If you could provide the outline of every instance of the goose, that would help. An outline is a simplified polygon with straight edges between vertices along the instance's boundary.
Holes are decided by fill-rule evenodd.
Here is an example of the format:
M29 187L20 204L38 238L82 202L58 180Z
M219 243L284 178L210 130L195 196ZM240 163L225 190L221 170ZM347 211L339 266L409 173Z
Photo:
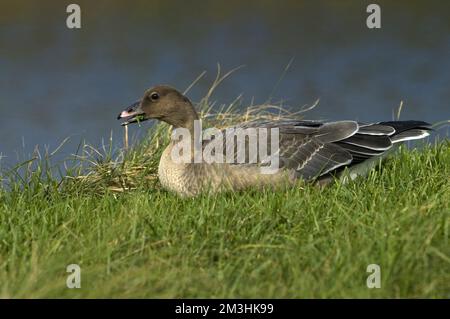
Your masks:
M430 124L422 121L390 121L371 123L365 123L351 120L345 121L277 120L256 120L239 124L219 131L226 137L230 129L254 129L261 136L260 130L275 130L277 142L271 158L277 158L277 168L271 173L263 172L262 168L269 166L267 159L257 155L250 160L250 152L246 149L243 154L244 160L236 161L238 150L236 145L213 149L211 155L232 151L231 161L216 161L196 160L194 151L202 151L217 142L216 136L207 140L203 137L197 138L202 143L195 143L196 123L200 120L199 116L190 100L174 88L166 85L159 85L145 91L144 96L119 114L117 119L124 120L121 125L127 125L152 119L163 121L172 126L175 132L181 131L190 134L193 147L179 150L180 137L173 134L170 143L163 152L158 166L158 178L163 187L183 197L193 197L205 192L214 193L227 190L236 191L250 188L273 187L293 187L299 178L323 186L338 177L344 179L353 179L360 175L364 176L381 159L403 142L425 138L431 129ZM249 149L255 144L250 136L244 137L243 146ZM182 155L189 160L181 161L173 154ZM271 142L276 139L271 134Z

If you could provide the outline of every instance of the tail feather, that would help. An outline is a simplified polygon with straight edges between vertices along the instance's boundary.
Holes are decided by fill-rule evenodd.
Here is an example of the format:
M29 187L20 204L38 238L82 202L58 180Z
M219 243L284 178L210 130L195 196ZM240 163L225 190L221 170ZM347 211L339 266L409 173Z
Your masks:
M427 123L428 122L420 121L409 120L407 121L392 121L382 122L378 123L378 124L390 126L395 129L395 134L393 135L403 133L401 132L407 131L412 129L416 129L431 130L431 124Z
M389 137L393 143L397 143L406 141L411 140L421 139L429 136L429 132L427 132L431 130L431 124L421 121L391 121L389 122L380 122L379 124L393 127L395 129L395 133Z
M403 133L396 134L393 136L391 138L392 143L396 143L411 140L421 139L426 137L430 135L430 134L427 130L423 129L411 129L409 130L401 132Z
M431 129L431 125L422 121L392 121L388 122L383 122L372 124L364 124L360 125L358 131L353 135L347 138L341 140L335 143L344 149L352 155L354 160L353 164L358 163L370 158L379 156L383 157L392 148L394 144L406 141L421 139L429 135Z
M427 136L432 129L430 124L422 121L391 121L368 124L359 122L357 131L348 137L338 140L334 140L328 136L333 136L332 134L324 135L329 141L343 149L351 155L352 159L350 163L341 165L332 169L325 172L329 174L320 175L325 180L330 175L340 175L344 180L353 179L359 175L366 175L369 170L380 160L386 157L390 152L396 150L399 142L421 139ZM344 173L347 167L349 174ZM347 133L352 132L347 129ZM339 137L343 137L342 133Z

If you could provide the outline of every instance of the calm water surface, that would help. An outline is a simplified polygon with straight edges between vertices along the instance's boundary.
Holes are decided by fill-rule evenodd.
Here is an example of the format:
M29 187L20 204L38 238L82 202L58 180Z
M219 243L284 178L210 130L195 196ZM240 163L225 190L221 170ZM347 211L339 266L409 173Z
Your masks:
M450 1L376 1L382 7L382 29L370 30L365 26L367 1L101 1L76 1L82 8L82 30L69 30L65 25L67 1L17 1L0 3L0 150L2 166L9 166L31 154L36 144L54 149L64 138L71 136L71 141L59 151L62 157L74 152L81 138L97 146L112 133L120 147L122 130L115 116L125 106L140 97L145 89L156 84L165 83L183 90L204 70L208 73L188 94L196 102L206 93L215 76L217 62L225 70L246 65L222 84L213 97L219 104L232 102L241 92L246 102L264 103L269 97L295 109L320 99L320 105L306 116L311 119L354 119L366 121L390 120L394 109L404 100L403 119L417 119L433 122L450 119ZM277 87L277 81L292 58L292 64ZM132 127L134 134L140 129Z

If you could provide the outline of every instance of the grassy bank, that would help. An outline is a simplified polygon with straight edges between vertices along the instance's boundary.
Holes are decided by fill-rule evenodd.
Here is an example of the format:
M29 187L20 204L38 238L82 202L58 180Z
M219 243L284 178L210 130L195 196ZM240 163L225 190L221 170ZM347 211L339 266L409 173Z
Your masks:
M354 181L347 185L337 184L322 190L310 185L302 185L287 191L246 192L188 199L181 199L159 188L153 176L160 146L149 153L144 146L127 154L125 163L114 169L107 158L95 162L96 172L80 178L81 170L72 170L73 178L62 184L48 174L44 165L28 169L24 163L25 174L0 191L0 297L302 297L450 297L450 253L449 249L450 213L450 146L448 141L415 150L403 149L381 169L372 172L368 179ZM66 266L73 263L81 265L82 289L66 289ZM381 268L381 289L368 289L366 285L368 264L378 264ZM132 190L120 192L116 189L124 172L135 178ZM142 170L136 169L138 161L148 164ZM141 173L132 174L133 168Z
M450 143L448 139L413 150L403 148L382 167L375 170L365 179L359 179L344 185L338 182L324 189L299 182L297 186L285 191L251 191L202 196L192 199L182 199L160 188L156 175L158 162L169 136L166 124L160 124L149 131L149 138L127 151L106 147L101 151L81 144L73 159L63 164L52 162L52 154L40 155L8 171L2 170L0 189L0 297L54 297L58 298L99 297L246 297L250 298L371 297L450 297ZM234 111L241 108L238 99L229 106L217 107L209 99L214 89L224 78L218 77L211 89L199 105L205 125L218 127L255 118L294 117L299 115L275 106L251 106L244 113ZM77 263L81 268L81 289L68 289L66 266ZM368 264L378 264L381 268L381 289L367 289ZM220 111L213 115L213 107Z

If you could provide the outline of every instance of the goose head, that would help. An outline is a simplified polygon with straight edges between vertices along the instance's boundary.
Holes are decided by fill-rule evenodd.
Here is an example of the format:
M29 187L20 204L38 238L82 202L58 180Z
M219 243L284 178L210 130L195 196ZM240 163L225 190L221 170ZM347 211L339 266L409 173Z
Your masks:
M175 128L182 127L190 129L193 125L194 121L198 119L198 116L192 104L188 98L170 86L163 85L159 85L146 90L142 98L132 104L118 115L118 119L126 120L121 124L126 125L141 122L152 119L155 119L163 121L175 127Z

